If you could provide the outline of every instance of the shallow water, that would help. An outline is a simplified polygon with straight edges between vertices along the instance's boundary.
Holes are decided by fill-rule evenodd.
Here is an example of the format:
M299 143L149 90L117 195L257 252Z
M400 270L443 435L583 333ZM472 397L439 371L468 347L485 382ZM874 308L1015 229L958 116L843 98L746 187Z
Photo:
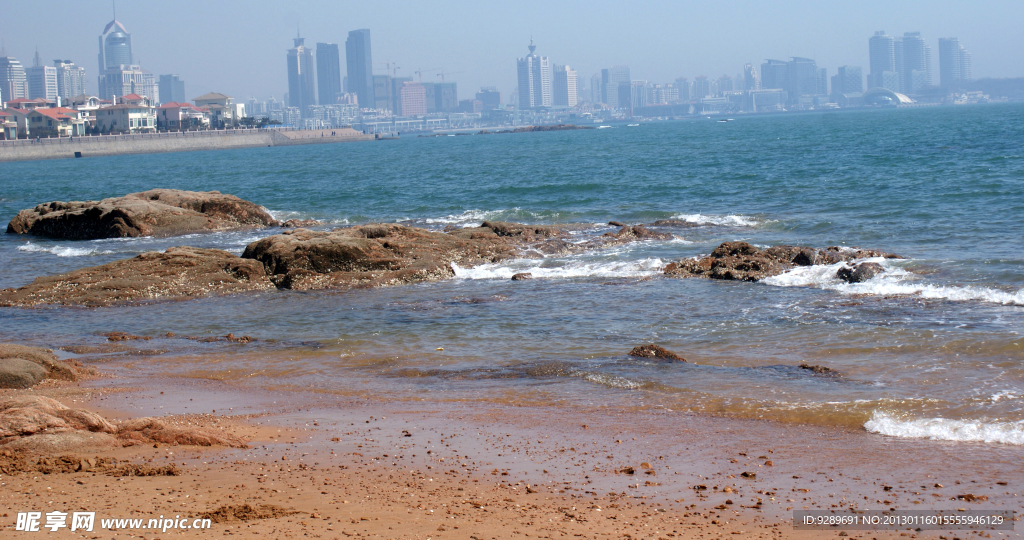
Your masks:
M280 217L317 218L337 224L396 221L424 227L473 226L486 219L602 225L579 233L579 239L613 230L606 221L648 222L674 217L690 225L664 229L678 236L673 241L637 243L588 253L456 269L455 280L386 289L339 292L270 292L253 295L102 309L1 309L0 339L59 345L102 342L101 332L119 330L144 335L253 335L262 341L246 345L159 338L138 345L167 353L127 358L93 358L156 373L224 379L236 384L422 399L594 404L618 408L654 408L866 428L886 435L1024 444L1024 130L1024 107L1018 104L737 118L728 124L702 120L596 130L473 137L416 138L382 142L0 164L0 218L48 200L94 199L157 187L222 191L261 203ZM862 284L846 285L834 277L836 267L802 268L757 284L667 279L658 270L669 261L705 254L726 239L765 245L858 246L900 253L907 260L881 260L886 273ZM4 235L0 240L0 287L22 286L37 276L89 266L175 245L214 247L240 253L246 244L271 232L248 231L178 237L70 242ZM624 356L634 345L655 342L688 358L687 365L640 361ZM840 370L840 378L818 376L796 367L803 362ZM519 271L533 272L535 280L513 283L507 278Z

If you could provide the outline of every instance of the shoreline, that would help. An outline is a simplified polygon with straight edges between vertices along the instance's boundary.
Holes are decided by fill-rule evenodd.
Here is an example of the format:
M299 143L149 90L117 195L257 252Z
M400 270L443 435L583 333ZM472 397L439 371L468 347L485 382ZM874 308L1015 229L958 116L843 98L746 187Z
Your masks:
M854 430L653 411L616 412L589 407L524 406L408 399L404 401L246 388L215 380L131 375L119 370L75 384L55 384L16 393L50 395L114 419L148 416L218 427L249 439L249 449L154 445L123 448L97 453L159 466L177 464L182 475L113 479L91 473L3 476L0 482L11 485L0 497L12 510L41 505L35 490L47 491L47 508L102 510L89 502L104 500L106 517L141 518L171 513L193 516L228 505L275 505L300 512L261 520L216 523L211 534L301 534L371 538L510 538L521 537L698 538L706 534L769 538L833 538L838 531L797 531L792 529L792 510L843 508L901 510L1020 509L1024 470L1001 470L1000 464L1019 462L1024 449L1005 445L895 439ZM936 538L951 531L844 531L852 538ZM968 502L957 498L968 493L988 499ZM999 538L1009 531L986 531Z
M0 163L21 161L143 154L299 145L304 144L324 144L375 140L374 136L363 134L350 128L282 131L278 130L219 130L188 132L173 132L153 134L88 136L73 138L45 139L38 143L33 140L24 140L0 142Z

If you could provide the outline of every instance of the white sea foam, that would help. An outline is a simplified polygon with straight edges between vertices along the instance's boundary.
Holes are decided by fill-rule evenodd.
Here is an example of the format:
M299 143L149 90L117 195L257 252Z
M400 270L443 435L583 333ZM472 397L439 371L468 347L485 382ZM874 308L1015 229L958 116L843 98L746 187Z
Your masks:
M477 280L484 279L510 279L515 273L530 272L534 278L546 279L583 278L590 277L609 278L644 277L659 274L666 263L659 258L646 258L633 261L592 262L572 261L560 266L537 266L537 260L518 260L505 263L486 264L470 268L461 268L453 263L452 267L457 278Z
M923 438L937 440L983 442L1024 445L1024 421L1010 422L985 422L977 420L962 420L939 418L917 419L903 419L888 413L876 411L863 426L867 431L884 435L905 438Z
M18 247L16 250L26 252L45 252L50 253L59 257L73 257L110 254L114 251L106 250L101 250L94 247L69 247L57 245L49 246L43 246L27 242L26 244Z
M427 218L423 220L426 224L451 224L469 226L474 226L504 212L503 210L493 211L474 210L465 211L459 214L454 214L442 217L434 218ZM512 210L517 212L518 208Z
M918 276L893 265L891 260L880 258L867 258L862 262L876 262L883 266L884 272L875 277L862 283L847 283L836 277L836 272L846 263L798 267L777 276L767 278L761 281L769 285L788 287L816 287L851 295L856 294L865 294L883 296L911 295L927 299L941 299L955 301L977 301L1009 305L1024 305L1024 289L1012 292L993 288L973 286L936 285L920 281Z
M686 221L691 223L700 224L741 227L755 227L762 222L750 216L736 215L706 215L698 213L696 214L679 214L672 216L672 219L677 219Z
M640 388L644 386L642 382L635 381L624 377L609 374L588 372L576 371L572 374L585 380L599 384L615 388L631 389L631 390Z

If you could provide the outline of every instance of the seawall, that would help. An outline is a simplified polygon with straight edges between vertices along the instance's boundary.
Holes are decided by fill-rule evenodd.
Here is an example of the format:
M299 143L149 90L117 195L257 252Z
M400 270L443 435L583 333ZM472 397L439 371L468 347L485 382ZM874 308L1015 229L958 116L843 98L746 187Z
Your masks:
M51 159L74 158L78 152L82 157L208 150L348 142L374 140L374 135L365 135L351 128L324 130L273 130L245 129L216 131L176 132L149 134L94 136L33 140L0 141L0 162Z

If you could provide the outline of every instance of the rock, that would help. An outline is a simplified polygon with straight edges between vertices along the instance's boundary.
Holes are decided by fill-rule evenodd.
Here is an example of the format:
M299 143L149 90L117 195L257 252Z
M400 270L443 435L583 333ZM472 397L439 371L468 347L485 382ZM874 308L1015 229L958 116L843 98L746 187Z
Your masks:
M100 306L117 303L190 298L274 288L273 284L267 277L263 265L256 261L241 258L222 250L185 247L172 247L163 252L147 252L132 258L62 274L37 278L30 284L21 288L0 290L0 306L17 306L22 307L49 304Z
M52 351L48 349L11 344L0 344L0 388L28 388L47 378L73 381L78 379L73 367L64 362L59 361Z
M653 240L671 240L674 236L668 233L660 233L651 231L641 224L634 226L623 226L617 233L606 233L602 236L615 240L615 243L634 241Z
M649 344L635 347L630 351L629 356L647 358L652 358L676 361L685 362L685 359L672 352L654 344Z
M116 430L114 426L97 414L78 409L71 409L55 400L41 396L21 396L0 401L0 444L6 444L8 439L43 434L51 434L72 431L84 431L113 434Z
M821 375L831 377L840 377L841 373L834 369L818 365L810 365L806 363L801 363L799 366L800 369L808 370L817 375Z
M512 275L511 280L515 281L528 280L533 278L532 273L526 272L518 273Z
M857 264L851 267L845 266L839 269L836 274L838 278L849 283L860 283L868 280L876 276L884 271L883 267L877 263L866 262Z
M357 286L380 286L450 278L455 275L451 265L470 266L486 262L495 262L515 256L517 249L502 236L518 237L547 234L544 228L513 227L509 224L493 224L479 229L464 229L448 234L394 224L372 224L321 232L297 229L263 239L248 245L242 258L260 261L275 284L283 288L303 290Z
M171 236L197 232L268 226L278 224L270 214L254 203L216 191L200 192L165 189L155 189L96 201L51 202L38 205L34 208L20 211L8 225L7 233L36 235L62 239L81 240L104 238L151 236Z
M227 446L237 448L247 448L248 446L241 438L231 435L198 428L182 428L171 426L156 418L145 417L124 421L117 428L117 436L124 446L158 443L178 445L209 446Z
M618 221L609 221L607 225L621 227L625 227L627 226L623 223Z
M308 219L310 220L290 219L280 223L281 228L302 228L323 225L323 222L316 220Z
M899 256L874 250L864 250L848 248L832 247L821 250L797 246L776 246L762 250L745 242L725 242L719 246L706 257L695 259L686 259L668 264L663 270L664 274L671 277L701 277L726 280L757 281L780 274L796 266L825 265L868 257L880 257L899 258Z
M18 358L2 358L0 361L0 388L29 388L45 379L47 374L47 370L36 363Z
M701 227L703 224L695 222L678 219L665 219L661 220L657 220L649 225L651 226L666 227L674 227L679 228L683 227L690 228L694 228Z

